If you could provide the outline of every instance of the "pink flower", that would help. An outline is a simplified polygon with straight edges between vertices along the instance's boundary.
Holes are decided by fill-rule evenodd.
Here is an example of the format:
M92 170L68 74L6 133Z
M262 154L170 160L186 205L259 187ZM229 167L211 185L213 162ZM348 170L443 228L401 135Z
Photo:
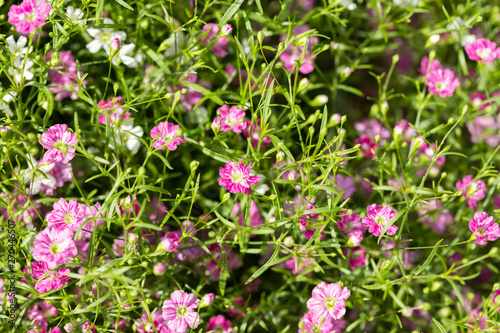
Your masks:
M500 229L498 224L494 222L494 218L488 216L486 212L476 212L473 217L469 223L469 229L473 232L476 237L477 244L485 246L487 244L486 240L490 241L494 241L500 237Z
M346 299L350 296L350 292L346 287L342 288L339 284L335 283L327 284L325 282L321 282L312 290L312 297L307 302L307 306L310 312L312 312L314 317L327 319L329 315L332 319L340 319L346 313L345 304Z
M314 61L316 57L315 55L311 55L312 46L318 43L318 37L309 37L306 50L304 45L297 46L299 45L292 44L280 55L280 59L283 63L283 67L288 71L292 71L293 74L296 68L299 67L299 72L303 74L307 74L311 73L314 69ZM302 25L293 29L293 35L296 36L301 34L311 29L308 25ZM280 37L280 41L285 41L287 36L283 33ZM298 62L303 52L304 51L304 57L299 65Z
M355 191L356 190L355 183L352 177L348 176L349 175L344 176L340 174L336 174L335 179L336 185L335 187L338 192L344 190L344 192L342 195L341 199L344 200L351 198Z
M183 136L179 125L175 125L171 123L167 122L160 122L157 126L153 127L150 132L151 137L154 139L153 148L162 150L166 148L171 151L176 150L177 146L182 143L186 142Z
M437 60L432 60L429 67L429 59L426 55L426 57L422 58L420 65L420 70L421 76L427 76L427 74L433 72L433 71L442 69L442 67L439 61Z
M363 156L368 157L374 158L375 156L373 152L375 151L376 153L377 149L377 144L368 137L367 135L363 134L361 137L355 140L355 145L360 145L360 147L359 147L363 154Z
M43 133L39 142L47 150L43 156L43 160L50 163L59 162L67 163L74 158L76 149L74 147L77 145L76 134L68 131L67 125L63 124L57 124L50 127L47 131Z
M29 319L34 321L32 326L34 327L47 328L49 320L58 316L58 312L54 306L49 304L45 301L38 303L29 309L28 312Z
M233 131L235 133L241 133L247 124L244 120L245 114L245 110L241 109L236 106L233 106L229 109L227 105L224 105L217 110L221 116L214 119L212 126L218 128L220 131L227 132Z
M154 311L151 315L151 319L146 312L142 312L142 317L135 322L135 324L139 333L144 333L155 332L155 328L157 333L163 333L163 328L166 328L166 324L162 316L162 313L158 311Z
M486 97L483 93L477 92L470 95L470 97L471 103L479 110L483 110L487 108L490 104L488 103L482 103L486 98Z
M231 193L243 193L248 195L252 192L250 188L251 184L257 184L261 178L257 176L250 176L251 168L251 163L246 168L244 163L240 163L228 161L225 166L226 167L221 167L219 173L221 177L218 180L220 186L222 186ZM240 158L239 161L243 161Z
M299 323L299 328L298 333L340 333L344 330L346 326L346 322L342 319L334 320L328 317L324 318L315 316L315 313L309 311L302 317Z
M476 40L473 44L469 44L464 47L468 55L471 60L480 61L487 63L491 62L498 58L500 50L495 43L485 38L481 38Z
M228 333L233 333L235 332L233 328L232 329L232 324L230 320L227 320L223 315L219 315L217 316L209 318L209 322L207 328L207 332Z
M232 32L233 28L232 28L231 24L227 24L222 27L221 35L223 36L227 36L228 35Z
M354 212L348 215L348 210L340 211L341 218L338 222L338 226L340 230L344 230L349 238L348 245L351 246L359 246L363 240L363 236L366 230L361 221L359 215Z
M454 77L454 73L448 69L439 69L429 73L426 82L430 92L434 94L438 95L443 98L452 96L455 89L460 86L458 79Z
M97 104L101 112L99 116L98 122L105 125L107 120L106 115L108 115L109 120L111 124L115 125L119 123L120 121L128 119L132 114L128 112L124 113L124 109L121 105L122 97L118 96L119 97L112 98L108 100L102 100Z
M212 293L208 293L203 296L200 303L200 307L203 307L211 305L214 299L214 294Z
M380 139L379 143L384 144L386 140L390 138L390 132L379 120L375 119L364 119L363 121L354 123L354 128L362 134L367 136L371 140L369 141L375 142L376 135L380 135Z
M60 62L54 67L55 69L50 70L50 76L52 84L49 88L50 92L56 93L55 99L59 101L69 97L74 100L76 100L79 86L76 80L78 76L77 64L74 57L70 51L59 52ZM49 62L52 56L52 52L49 52L46 56L46 62ZM83 81L81 82L84 84L87 82Z
M254 148L258 146L260 140L261 142L261 147L264 147L266 143L270 143L272 142L270 138L266 137L260 138L261 136L261 132L260 119L257 119L255 124L252 127L252 122L247 120L243 121L245 122L245 127L243 131L243 133L247 138L251 136L251 141L252 145ZM250 136L250 129L252 129L252 133Z
M167 252L177 251L176 250L179 245L179 236L175 233L171 233L167 232L163 238L158 247Z
M375 236L379 236L381 232L393 216L398 212L394 210L389 206L382 206L373 204L367 207L367 217L362 218L362 223L365 227L369 227L369 232L374 234ZM398 229L398 227L392 224L386 232L386 233L393 236Z
M82 332L85 333L95 333L96 331L96 329L93 323L89 322L87 322L83 324L82 328Z
M55 290L67 284L67 281L71 278L65 274L69 273L69 269L65 268L52 272L42 279L39 279L50 270L49 265L45 262L33 262L31 265L32 277L35 281L35 288L38 292L42 293L46 293L50 290ZM29 276L28 267L27 265L24 269L24 273ZM27 284L27 282L23 277L21 281Z
M365 266L366 260L366 254L365 256L366 251L362 248L345 248L343 252L344 252L344 254L348 259L351 270L353 270L358 266Z
M404 141L408 141L412 138L418 135L417 131L411 126L409 124L405 119L403 119L395 125L394 130L394 135L395 137L399 135Z
M500 127L498 123L493 116L479 116L474 118L473 122L467 122L466 125L469 132L471 136L471 143L477 143L486 142L489 146L496 147L500 142L500 137L498 134L498 130Z
M186 89L182 95L180 99L181 104L188 110L192 110L194 106L198 104L201 100L203 98L203 94L190 87L187 87L181 84L178 87L177 91L182 91L180 90ZM198 79L196 74L189 74L183 81L192 83L199 84ZM172 92L175 93L175 90L172 84Z
M427 158L432 160L434 156L436 148L436 144L434 143L431 145L429 145L424 141L420 147L419 150L420 154L425 155ZM441 156L437 158L436 163L439 165L443 165L446 159L445 156Z
M29 34L33 32L40 26L44 24L46 19L49 14L51 10L51 6L47 2L43 0L35 1L37 0L25 0L19 5L12 5L9 10L8 16L8 20L15 28L17 32L25 34Z
M226 37L216 38L219 33L219 29L217 24L210 23L202 28L202 33L204 34L210 29L207 35L202 41L203 44L208 44L212 42L214 43L211 49L216 55L222 58L226 56L228 53L225 49L230 45ZM226 35L230 33L232 29L229 24L229 28L226 26L223 27L222 35ZM198 38L202 38L201 34ZM225 30L226 34L223 34Z
M198 298L195 295L186 293L180 290L172 292L170 300L165 301L162 308L162 315L168 327L176 332L185 332L188 326L194 330L200 323L199 315L197 314L196 309L200 302Z
M418 213L420 217L424 216L425 218L421 219L420 222L428 225L432 229L433 229L439 234L443 234L446 230L448 224L453 221L453 216L448 209L442 209L443 204L436 200L431 200L427 203L422 206L422 212Z
M50 269L62 264L71 262L70 258L77 256L78 252L74 241L73 240L73 233L71 230L67 229L62 230L46 228L37 235L34 242L33 253L33 258L38 261L48 262Z
M53 204L53 210L46 215L47 220L48 224L48 228L53 228L61 230L69 229L73 232L77 231L80 226L84 221L86 217L86 209L85 205L80 205L77 201L73 199L66 202L64 198L60 198L58 201Z
M481 179L476 181L473 184L472 182L474 178L472 175L466 175L462 180L458 180L456 184L457 189L462 191L463 196L466 200L468 204L470 209L477 209L477 201L483 199L486 193L486 187L485 183Z
M310 258L306 256L304 257L296 255L293 256L293 257L285 262L285 267L290 270L291 273L295 275L300 274L304 269L313 265L313 259ZM306 252L302 252L302 253L307 254Z
M258 208L253 199L252 199L250 203L249 213L250 225L253 228L263 224L264 222L258 209ZM242 226L244 226L244 211L243 211L237 216L237 214L240 209L241 204L238 201L233 207L233 211L232 209L233 216L237 217L238 217L238 223Z

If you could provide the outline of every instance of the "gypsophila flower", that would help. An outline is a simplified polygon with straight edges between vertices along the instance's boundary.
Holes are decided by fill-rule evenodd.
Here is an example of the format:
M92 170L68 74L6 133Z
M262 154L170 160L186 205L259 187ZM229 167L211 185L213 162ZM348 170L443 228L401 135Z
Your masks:
M362 217L362 223L365 227L369 227L368 231L376 236L380 236L380 234L392 217L398 212L394 210L389 206L382 206L375 204L373 204L367 207L367 217ZM386 233L389 235L394 235L399 228L393 224L387 229Z
M454 74L451 70L447 69L438 69L428 73L426 82L430 93L438 95L443 98L452 96L455 89L460 86L458 79L459 78L455 78Z
M241 133L244 128L247 127L247 123L244 120L245 114L245 110L241 109L236 106L233 106L229 109L228 105L224 105L217 110L220 116L215 118L212 127L224 132L228 132Z
M110 48L110 45L114 38L118 38L123 42L126 38L126 33L122 31L116 31L112 28L106 28L98 29L92 28L87 30L90 36L94 38L93 42L88 43L86 47L92 53L97 53L102 48L105 50ZM104 18L104 24L113 25L114 21L108 18Z
M32 52L34 46L30 46L29 50L26 46L27 42L27 38L24 36L20 36L17 41L17 43L14 39L14 36L9 36L6 40L7 46L8 44L9 51L14 57L15 58L21 57Z
M75 147L77 143L76 134L68 131L67 125L63 124L57 124L50 127L47 131L43 133L39 142L47 150L44 155L44 160L50 163L57 162L61 162L68 163L75 155Z
M71 258L76 256L78 252L73 239L73 233L71 230L67 229L62 230L46 228L37 235L34 242L33 253L33 258L38 261L47 262L50 268L53 268L58 265L71 262Z
M30 71L33 66L33 61L29 58L24 61L24 59L20 58L16 58L13 63L13 67L9 67L8 70L9 75L13 76L16 83L20 84L22 80L26 81L30 81L34 78L34 74Z
M251 164L245 167L245 163L240 163L228 161L225 166L220 168L219 173L221 177L218 180L220 186L224 186L224 189L228 190L232 193L243 193L248 195L252 192L250 188L251 184L257 184L261 178L257 176L250 176L251 168ZM239 161L243 161L240 158Z
M232 325L231 321L226 319L223 315L217 315L219 316L211 317L209 320L207 328L207 332L228 333L235 333L235 331L232 327Z
M127 44L123 45L117 50L112 59L112 63L117 66L121 63L125 65L130 68L137 68L144 60L144 56L140 49L138 49L134 57L133 53L135 48L136 48L135 44L131 43L132 44ZM114 43L111 43L110 47L103 48L110 57L112 44ZM114 38L113 41L117 40L118 38Z
M360 216L354 212L349 214L349 210L345 210L340 212L341 219L338 221L338 225L339 229L345 231L349 239L347 245L352 246L359 246L363 240L363 236L366 230L366 229L361 221Z
M470 209L477 209L478 203L476 202L482 199L485 198L486 192L486 185L483 180L480 179L472 183L474 177L471 175L466 175L462 180L458 180L456 184L457 189L462 191L462 195L466 200Z
M164 251L169 252L175 251L179 245L179 236L175 233L173 233L167 232L158 246L158 247Z
M74 24L82 27L85 22L83 18L84 18L84 14L82 10L78 8L75 9L73 6L68 6L66 12L66 14L70 21Z
M325 282L321 282L312 290L312 297L307 302L307 306L310 312L312 312L314 317L326 319L329 316L334 319L339 319L345 315L345 302L350 295L350 291L346 287L342 288L339 284L335 283L327 284Z
M465 46L465 49L468 55L471 60L480 61L485 62L483 63L488 63L492 62L500 56L500 48L497 47L496 43L484 38L480 38L474 42Z
M172 293L169 300L165 301L162 308L162 315L168 327L176 332L186 332L188 326L193 329L196 329L201 322L198 314L196 310L200 302L198 298L193 294L189 294L181 290L177 290Z
M80 226L86 219L87 208L73 199L68 202L63 198L61 198L53 204L53 209L51 212L47 213L46 218L48 223L48 227L57 229L62 230L68 229L74 232L77 231Z
M160 122L157 126L153 127L150 132L150 136L154 139L153 144L153 148L163 150L166 148L171 151L176 150L177 146L182 143L186 142L183 136L179 125L175 125L171 123L167 122Z
M43 0L25 0L19 5L12 5L9 10L8 16L8 20L15 28L17 32L27 34L34 32L37 28L45 23L45 21L51 10L51 6L47 2Z
M69 269L65 268L52 272L45 276L45 278L39 279L50 270L49 265L45 262L33 262L31 265L31 270L32 274L31 276L35 281L35 289L41 293L45 293L49 291L58 289L67 284L67 281L71 278L65 274L69 273ZM29 276L28 267L27 265L24 269L24 273ZM27 281L22 277L21 281L27 284Z
M500 237L500 229L498 224L494 222L494 217L488 216L486 212L476 212L473 217L469 223L469 228L474 234L476 238L477 244L485 246L487 243L487 241L494 241Z

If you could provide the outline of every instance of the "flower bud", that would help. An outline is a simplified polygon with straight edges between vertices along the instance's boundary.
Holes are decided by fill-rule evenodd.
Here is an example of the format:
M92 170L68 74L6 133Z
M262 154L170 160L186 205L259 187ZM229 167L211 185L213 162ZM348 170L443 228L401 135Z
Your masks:
M286 246L290 248L295 244L294 240L292 236L288 236L284 239L283 244Z
M111 43L110 48L110 57L113 58L119 51L121 47L121 43L119 38L114 38Z
M344 68L341 74L341 79L344 80L348 78L352 72L351 68L347 67L348 68Z
M284 153L285 152L281 151L277 153L276 156L276 161L277 163L281 162L284 158Z
M223 37L228 35L232 32L233 28L232 28L231 24L227 24L223 26L221 30L221 36Z
M160 263L156 263L153 268L153 272L156 276L160 276L164 274L166 272L166 268L164 264Z
M190 164L191 173L192 172L196 171L199 165L199 162L195 160L193 160Z
M225 193L222 199L222 202L224 202L228 200L229 200L230 196L230 193Z
M214 299L214 295L213 293L209 293L205 295L202 298L199 306L200 308L205 307L211 305Z

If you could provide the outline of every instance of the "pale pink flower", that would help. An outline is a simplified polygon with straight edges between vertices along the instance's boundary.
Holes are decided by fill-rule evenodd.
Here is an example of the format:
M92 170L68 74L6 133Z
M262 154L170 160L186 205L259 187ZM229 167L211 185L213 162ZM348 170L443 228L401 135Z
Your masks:
M43 230L36 236L33 247L33 258L38 261L48 262L50 269L62 264L71 262L71 258L77 256L78 252L74 241L73 240L73 232L68 229L60 230L47 228Z
M15 28L17 32L24 34L29 34L35 31L39 26L43 25L52 8L46 1L42 0L25 0L19 5L12 5L9 10L8 16L8 20Z
M334 320L329 317L320 317L316 316L311 310L302 317L299 323L299 328L298 333L342 333L346 326L345 320L341 319Z
M53 196L57 188L63 187L65 183L73 181L72 174L72 163L55 162L53 168L47 173L55 179L55 186L48 186L53 184L47 184L47 182L42 182L40 185L40 191L48 196ZM39 164L45 163L43 157Z
M500 142L500 136L498 135L498 131L500 127L498 123L493 116L479 116L474 118L473 122L467 122L466 125L469 132L471 136L471 143L477 143L486 142L489 146L496 147Z
M493 222L495 218L488 216L486 212L476 212L473 217L469 223L469 229L473 232L476 237L477 243L484 246L487 244L487 240L490 241L494 241L500 237L500 229L498 224Z
M251 164L245 167L245 163L240 163L228 161L225 166L226 167L221 167L219 173L221 177L218 180L220 186L222 186L231 193L243 193L248 195L252 192L250 188L251 184L257 184L261 178L257 176L251 176ZM242 161L241 159L238 161Z
M35 284L35 289L41 293L45 293L51 290L55 290L67 284L67 281L71 278L65 274L69 273L69 269L65 268L52 272L42 279L39 279L50 270L49 265L45 262L33 262L31 265L32 278L36 281ZM29 276L28 265L24 269L24 273ZM23 277L21 281L27 284L27 282Z
M163 318L166 322L166 325L171 329L177 332L186 332L188 326L193 329L196 329L201 322L197 313L196 310L200 302L198 298L193 294L189 294L181 290L177 290L172 293L170 299L165 301L162 308L162 314Z
M442 234L446 231L447 225L453 221L453 216L448 209L442 209L443 204L436 200L428 200L430 201L422 206L422 211L418 213L420 217L424 216L424 218L420 220L420 222L428 225L431 229L435 230L437 234Z
M158 247L167 252L177 251L176 250L179 245L179 236L175 233L173 233L167 232L163 238Z
M241 109L236 106L233 106L229 109L227 105L224 105L217 110L220 116L215 118L212 126L218 128L220 131L227 132L233 131L235 133L241 133L247 124L244 120L245 114L245 110Z
M28 315L29 319L33 321L32 324L33 327L39 327L43 329L47 328L49 320L57 317L58 313L55 307L49 304L45 301L33 305L35 306L30 307L28 311Z
M389 206L382 206L375 204L373 204L367 207L367 217L362 217L362 222L365 227L369 227L368 231L376 236L380 236L381 232L393 216L398 212L394 210ZM394 235L399 228L393 224L387 229L386 233L389 235Z
M166 271L166 266L162 263L158 263L153 266L153 273L157 276L162 276Z
M228 53L226 50L229 45L229 43L227 39L224 34L224 30L222 32L222 36L220 38L216 38L219 33L219 29L217 24L210 23L202 28L202 33L204 34L210 29L207 35L202 41L203 44L209 44L213 41L213 45L211 49L213 53L222 58L225 57ZM230 33L229 29L225 26L224 28L226 32ZM204 37L201 34L199 37L200 38Z
M142 317L133 323L137 326L137 332L142 333L150 333L154 332L163 333L163 329L166 328L166 323L164 320L160 311L155 311L151 314L150 318L146 312L142 312Z
M379 120L375 119L364 119L363 121L354 123L354 128L362 134L367 136L374 143L377 135L381 136L380 137L379 143L384 144L386 140L390 138L390 132Z
M107 100L101 100L97 105L101 111L98 122L105 125L107 121L106 115L108 116L109 120L112 125L116 125L122 121L130 118L131 114L130 112L124 112L124 108L121 105L122 97L118 96L110 99L106 101Z
M64 198L60 198L58 201L53 204L53 209L51 212L47 213L46 217L48 224L48 228L53 228L61 230L69 229L73 232L77 231L81 224L85 221L86 217L86 206L78 203L77 201L73 199L66 202Z
M429 59L427 56L423 58L422 59L420 63L420 72L421 76L426 76L433 71L442 69L442 67L439 61L437 60L432 60L429 66Z
M347 210L345 210L340 212L341 219L338 221L338 225L339 229L345 231L349 237L348 246L359 246L363 240L363 236L366 230L361 221L360 216L353 211L350 215Z
M79 85L76 79L78 76L77 64L74 57L70 51L59 52L60 62L50 70L50 76L52 84L49 86L49 90L54 93L56 93L55 100L59 101L68 97L73 100L77 99ZM52 56L52 52L49 52L46 56L46 62L49 63ZM82 81L82 85L87 82Z
M436 148L436 144L434 143L430 145L429 145L424 141L421 146L420 145L419 151L421 155L425 155L428 159L432 160L434 156ZM440 165L444 164L446 159L445 156L441 156L437 158L436 163L436 164Z
M176 150L177 146L182 143L186 142L183 135L179 125L175 125L171 123L167 122L160 122L157 126L153 127L150 132L150 136L154 139L153 144L153 148L163 150L166 148L171 151Z
M279 59L283 62L283 66L287 71L291 71L295 74L295 70L298 66L300 73L305 74L311 73L314 69L314 63L316 56L311 53L312 46L318 43L318 37L308 37L307 48L304 50L305 45L290 44L287 49L282 52ZM299 35L311 29L308 25L302 25L293 29L293 36ZM286 34L281 34L280 41L284 42L286 39ZM300 65L298 62L304 51L304 57Z
M219 315L217 316L209 318L209 322L207 328L207 332L228 333L233 333L236 331L232 328L232 324L231 321L226 319L223 315Z
M335 283L327 284L325 282L321 282L312 290L312 297L307 302L307 306L310 312L312 312L315 317L326 318L329 316L334 319L340 319L346 313L345 304L346 299L350 296L350 292L346 287L342 288L339 284Z
M200 303L200 307L205 307L211 305L214 299L214 294L212 293L208 293L203 296Z
M43 133L39 142L47 150L42 159L50 163L59 162L67 163L74 158L76 149L74 148L77 144L76 133L69 132L66 124L57 124L50 127L47 131Z
M460 86L458 79L454 77L454 73L448 69L440 69L432 71L428 74L426 83L429 89L430 93L438 95L443 98L452 96L455 89Z
M456 184L457 189L462 191L463 196L466 200L470 209L477 209L477 201L485 198L486 192L486 185L483 180L479 179L473 183L472 182L474 178L472 175L466 175L462 180L458 180Z
M245 127L243 131L243 133L247 138L251 136L251 142L253 147L256 148L258 145L260 140L261 142L261 147L264 147L266 143L270 143L272 142L270 138L268 137L263 137L261 140L261 132L260 119L256 119L256 124L252 125L251 121L245 120ZM252 133L250 136L250 129L252 129Z
M335 187L338 192L344 190L344 192L342 195L341 200L345 200L352 197L352 196L356 190L355 183L352 177L351 177L347 175L336 174L335 179L336 186Z
M295 275L300 274L304 269L313 265L313 259L310 258L306 256L303 257L298 255L294 255L293 257L285 262L285 267L290 270L291 273ZM302 252L303 254L307 254L306 252Z
M83 324L82 328L82 332L85 333L95 333L96 331L96 329L94 324L90 322L87 322Z
M403 140L408 142L410 139L418 135L418 132L411 126L409 124L405 119L403 119L395 125L394 130L394 136L395 136L399 135L402 139Z
M489 40L484 38L479 38L474 43L466 45L465 49L468 55L471 60L480 61L487 63L491 62L498 58L500 54L500 50L495 43Z
M486 97L483 93L477 92L476 93L472 93L470 96L471 103L479 110L483 110L487 108L490 104L488 103L482 103L486 98Z
M232 32L233 28L232 28L231 24L227 24L222 27L221 35L223 36L227 36L228 35Z

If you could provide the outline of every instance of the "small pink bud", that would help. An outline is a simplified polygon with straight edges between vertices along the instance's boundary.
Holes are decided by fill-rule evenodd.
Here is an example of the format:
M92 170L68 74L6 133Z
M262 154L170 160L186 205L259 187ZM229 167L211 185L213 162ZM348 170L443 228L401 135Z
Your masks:
M222 27L221 34L222 36L226 36L230 34L231 33L233 29L231 25L229 24L227 24Z
M116 52L120 49L121 43L119 38L114 38L111 43L111 49L112 53L115 52Z
M203 307L208 306L213 302L214 298L214 294L213 293L209 293L205 295L201 298L200 307Z
M165 264L159 263L153 266L153 272L156 276L160 276L164 274L166 270Z

